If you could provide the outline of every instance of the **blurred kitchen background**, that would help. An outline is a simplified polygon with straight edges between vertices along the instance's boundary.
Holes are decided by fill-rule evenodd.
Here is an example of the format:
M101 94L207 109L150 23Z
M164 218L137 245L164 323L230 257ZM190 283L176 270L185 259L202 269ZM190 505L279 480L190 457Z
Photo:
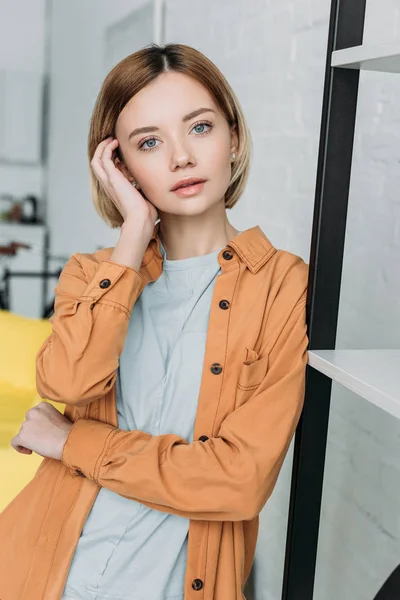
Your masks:
M20 455L8 446L27 410L35 402L34 359L37 348L51 330L49 319L57 276L68 258L75 252L93 252L99 247L115 245L119 232L108 228L99 218L91 202L86 149L89 119L102 81L111 68L125 56L152 42L184 42L206 53L225 74L242 103L252 134L255 153L246 192L229 215L234 226L241 230L259 224L275 246L299 254L308 263L312 223L330 0L172 0L144 2L137 0L0 0L0 338L0 449L1 509L29 481L38 465L38 457ZM333 383L314 600L370 600L400 560L400 421ZM400 348L400 76L361 71L337 341L338 348ZM292 446L274 492L261 514L258 546L247 593L251 600L280 600L281 594L292 456ZM398 0L367 0L364 43L400 44L400 6Z

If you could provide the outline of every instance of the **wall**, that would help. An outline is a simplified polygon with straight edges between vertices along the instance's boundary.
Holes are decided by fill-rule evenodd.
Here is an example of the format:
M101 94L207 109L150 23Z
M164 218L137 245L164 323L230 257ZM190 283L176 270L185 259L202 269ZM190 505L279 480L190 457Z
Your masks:
M143 2L122 0L110 2L103 0L96 3L96 11L91 3L74 0L68 2L52 2L51 61L51 97L52 101L50 131L49 192L48 219L51 228L53 254L70 255L77 251L92 252L100 246L114 245L118 237L118 232L107 227L96 213L90 197L89 168L86 151L89 122L95 101L106 73L104 69L104 39L106 27L118 21L137 7L141 6Z
M0 0L0 70L27 71L43 75L45 71L45 46L46 0L37 0L33 3L29 0L15 0L11 2ZM44 191L44 174L41 166L17 166L0 164L0 194L5 193L20 197L31 192L42 199Z

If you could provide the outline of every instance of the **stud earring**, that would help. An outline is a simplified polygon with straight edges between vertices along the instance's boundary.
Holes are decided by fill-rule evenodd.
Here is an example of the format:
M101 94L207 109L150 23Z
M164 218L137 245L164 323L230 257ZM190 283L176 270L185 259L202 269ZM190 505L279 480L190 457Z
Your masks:
M137 182L133 181L132 184L133 187L136 187L137 186Z
M236 157L236 154L234 153L233 154L232 152L231 157L233 161Z

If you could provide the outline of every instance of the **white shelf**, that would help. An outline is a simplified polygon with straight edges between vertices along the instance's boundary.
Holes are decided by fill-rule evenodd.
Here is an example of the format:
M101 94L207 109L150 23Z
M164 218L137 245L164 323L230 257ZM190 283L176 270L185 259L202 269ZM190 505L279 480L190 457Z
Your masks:
M352 69L357 69L395 73L400 73L400 44L392 44L390 45L382 45L370 46L362 45L335 51L331 54L331 66Z
M400 350L377 350L316 350L308 352L309 357L308 364L319 371L400 420Z

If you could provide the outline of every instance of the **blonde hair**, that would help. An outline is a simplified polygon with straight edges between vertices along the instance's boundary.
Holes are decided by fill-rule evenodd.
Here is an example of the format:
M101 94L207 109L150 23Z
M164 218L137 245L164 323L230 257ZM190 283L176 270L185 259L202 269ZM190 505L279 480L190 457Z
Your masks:
M229 127L237 126L239 145L235 160L232 164L232 176L225 195L225 208L232 208L236 203L243 192L249 173L252 149L251 135L238 99L224 76L212 61L199 51L187 45L170 43L163 46L151 44L128 56L118 63L105 78L95 103L91 118L88 139L88 153L93 203L100 217L112 228L120 227L123 223L123 218L113 202L106 193L95 176L90 163L99 143L109 136L115 137L115 127L119 114L132 97L163 72L174 71L186 74L201 83L208 91L227 120Z

